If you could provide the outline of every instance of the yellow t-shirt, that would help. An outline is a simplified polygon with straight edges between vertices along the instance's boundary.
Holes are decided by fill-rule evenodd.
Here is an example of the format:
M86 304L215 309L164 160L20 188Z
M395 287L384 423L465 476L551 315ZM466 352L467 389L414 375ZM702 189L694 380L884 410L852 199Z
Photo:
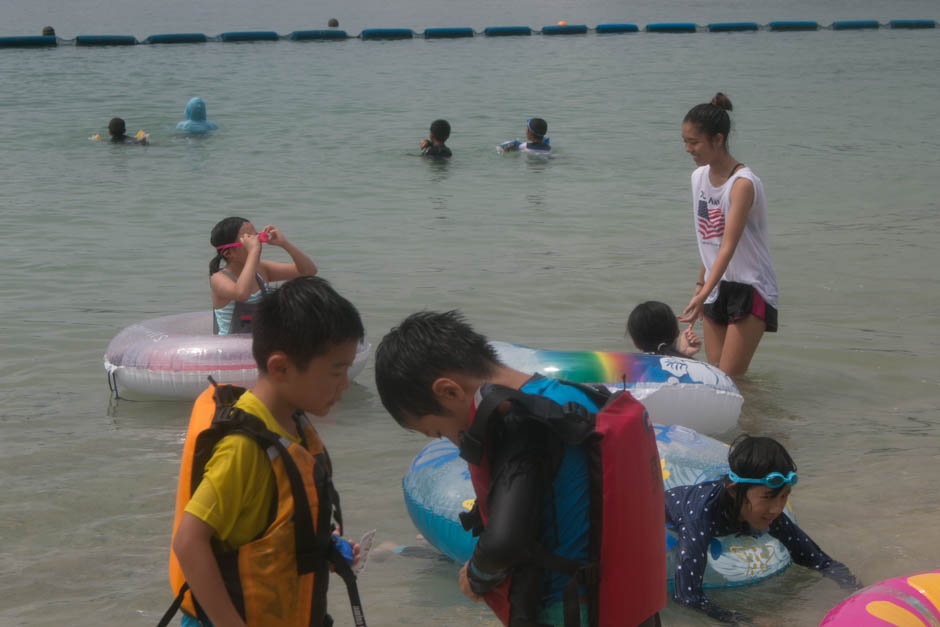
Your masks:
M255 539L265 528L275 494L275 481L267 455L253 439L244 435L234 434L223 437L215 446L211 457L205 467L203 478L184 510L212 527L225 550L232 550ZM301 441L287 434L264 404L251 391L247 391L234 403L236 407L262 420L267 429L296 443Z

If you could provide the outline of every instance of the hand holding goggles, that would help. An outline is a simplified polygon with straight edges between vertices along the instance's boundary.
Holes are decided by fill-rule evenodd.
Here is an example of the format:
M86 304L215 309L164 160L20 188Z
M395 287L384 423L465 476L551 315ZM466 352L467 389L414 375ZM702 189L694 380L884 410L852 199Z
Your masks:
M266 231L263 231L257 234L258 240L262 243L268 242L270 238L270 234ZM236 242L216 247L217 251L223 251L221 250L242 246L241 242Z
M778 472L773 472L760 479L748 478L742 478L732 471L729 471L728 476L731 481L736 483L755 484L764 485L773 489L779 489L785 486L796 486L798 478L795 472L791 471L786 476Z

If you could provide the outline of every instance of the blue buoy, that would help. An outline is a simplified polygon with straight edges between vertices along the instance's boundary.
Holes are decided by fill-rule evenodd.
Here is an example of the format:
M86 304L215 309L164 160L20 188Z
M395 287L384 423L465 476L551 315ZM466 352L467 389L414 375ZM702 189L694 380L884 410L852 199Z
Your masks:
M484 36L526 36L531 35L531 28L527 26L503 26L501 27L488 27L484 29Z
M204 43L209 39L205 34L199 33L177 33L175 34L159 34L150 36L142 43L149 44L168 44L191 43Z
M757 31L760 29L760 25L755 22L724 22L722 23L710 23L707 26L709 32L732 32Z
M623 23L609 23L607 24L601 24L597 25L595 30L599 34L628 33L635 33L639 31L639 27L635 24Z
M936 21L932 20L891 20L889 23L890 28L895 29L927 29L936 27Z
M473 37L474 33L472 28L428 28L424 30L424 36L427 39L442 38L454 38Z
M219 38L224 42L244 42L267 41L275 41L279 40L279 36L276 32L270 31L237 31L233 32L220 33Z
M769 24L770 31L814 31L819 29L819 23L812 21L774 21Z
M75 44L79 46L121 46L136 45L138 42L134 36L108 35L81 35L76 37Z
M340 40L349 38L345 30L328 29L330 30L306 30L294 31L287 36L288 39L295 41L322 40Z
M878 21L874 20L856 20L854 21L839 21L833 22L831 26L833 30L851 30L874 29L878 29L880 25Z
M49 36L12 36L0 37L0 47L32 47L57 46L57 38L51 35Z
M695 23L654 23L646 26L646 32L663 33L696 33L697 27Z
M367 29L362 31L360 36L362 40L373 39L413 39L414 33L411 29L397 28L390 28L388 29Z
M553 25L551 26L544 26L541 30L542 34L547 35L562 35L587 34L587 25Z

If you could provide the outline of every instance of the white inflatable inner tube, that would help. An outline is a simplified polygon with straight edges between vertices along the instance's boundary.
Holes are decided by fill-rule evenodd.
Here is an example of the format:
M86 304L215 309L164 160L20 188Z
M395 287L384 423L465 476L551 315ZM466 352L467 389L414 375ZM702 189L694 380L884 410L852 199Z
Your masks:
M103 359L110 387L118 398L134 400L193 400L207 387L209 375L217 382L249 387L257 380L257 369L251 353L251 336L247 334L212 335L212 311L171 315L143 321L126 327L111 340ZM348 374L350 381L361 372L368 358L371 346L364 341L358 346L356 357Z

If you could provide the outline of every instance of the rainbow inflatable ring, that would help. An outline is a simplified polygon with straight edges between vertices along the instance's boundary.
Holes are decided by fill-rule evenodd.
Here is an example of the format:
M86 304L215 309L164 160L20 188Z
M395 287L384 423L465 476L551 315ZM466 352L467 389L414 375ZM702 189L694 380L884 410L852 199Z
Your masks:
M867 587L855 593L828 612L819 627L932 627L940 625L940 569L930 572L888 579Z
M562 351L538 349L509 343L493 341L491 345L502 362L516 370L577 383L602 384L612 390L627 390L646 407L652 422L664 425L681 424L702 433L713 435L723 434L736 426L743 400L733 380L717 368L701 361L652 354L590 351Z

